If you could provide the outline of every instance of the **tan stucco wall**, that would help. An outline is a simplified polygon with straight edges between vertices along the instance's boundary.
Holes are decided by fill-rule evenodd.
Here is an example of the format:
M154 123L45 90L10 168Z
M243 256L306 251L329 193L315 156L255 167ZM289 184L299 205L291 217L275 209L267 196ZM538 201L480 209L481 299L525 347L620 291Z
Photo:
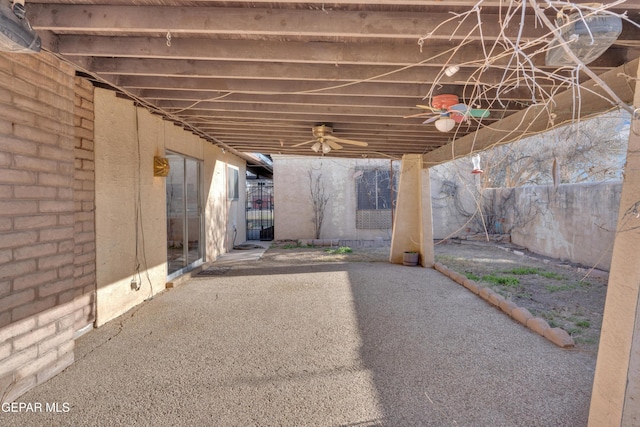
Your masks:
M524 187L516 189L516 204L521 212L532 212L539 209L530 222L513 230L511 236L513 243L523 246L534 252L555 258L567 260L591 267L609 270L611 266L612 249L616 226L621 189L621 183L600 183L596 184L573 184L561 185L557 188L541 186ZM534 202L537 206L529 207Z
M136 109L130 101L117 98L113 92L96 88L95 99L96 200L97 324L101 325L165 289L167 275L165 178L153 176L153 155L165 155L167 150L204 161L203 172L203 194L205 206L205 242L206 260L211 260L230 249L228 225L237 224L240 237L244 238L244 212L236 206L243 201L231 202L226 201L226 162L238 166L242 177L245 170L243 161L236 156L222 153L221 149L141 108ZM140 263L141 290L131 290L130 282L136 272L136 265ZM136 261L136 214L139 219L138 240ZM244 196L242 179L240 193Z
M432 209L433 231L435 239L445 239L467 234L470 227L469 219L461 215L452 195L445 193L445 180L432 168L429 169L430 175L430 189L432 205ZM457 185L455 190L457 194L456 197L462 208L469 212L473 212L475 208L474 199L469 189L463 185Z
M204 150L204 192L206 196L205 207L205 236L207 247L207 261L213 261L220 255L233 249L234 225L237 230L236 245L245 242L246 230L245 208L246 166L244 161L238 157L227 152L225 153L218 147L205 143ZM239 200L229 200L227 195L228 165L239 169Z
M298 239L310 239L314 238L313 212L311 204L308 172L312 169L315 177L321 173L326 195L330 196L326 209L320 237L324 239L373 240L377 238L391 239L391 229L356 229L356 187L354 173L357 167L369 167L390 168L389 160L323 158L319 157L301 157L274 155L274 222L275 240ZM398 161L393 166L399 166Z
M515 220L511 208L506 219L506 228L512 227L511 236L513 243L525 247L533 252L555 258L562 259L606 270L610 270L614 234L617 218L621 189L621 182L611 183L577 184L560 185L556 189L552 186L533 186L503 189L484 189L484 197L489 197L497 192L505 198L509 192L515 192L514 204L520 215L520 220ZM476 222L462 215L454 202L454 198L443 193L443 179L431 173L432 182L431 186L433 210L434 238L441 239L482 231ZM469 190L464 186L457 186L457 204L470 213L476 211L475 201Z

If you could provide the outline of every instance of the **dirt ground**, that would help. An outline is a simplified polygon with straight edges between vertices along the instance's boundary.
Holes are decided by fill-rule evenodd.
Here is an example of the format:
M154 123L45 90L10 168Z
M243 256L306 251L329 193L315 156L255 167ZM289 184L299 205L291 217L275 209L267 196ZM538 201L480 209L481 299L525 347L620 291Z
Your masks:
M488 286L519 306L526 308L535 316L543 318L553 327L561 327L572 336L576 345L575 350L589 353L595 357L597 353L607 282L606 274L593 272L587 278L588 269L530 253L525 250L508 245L474 242L448 242L436 244L436 260L484 286ZM274 243L262 258L274 262L290 263L337 262L388 262L389 247L373 248L355 248L350 252L343 253L337 248L309 248L287 243Z

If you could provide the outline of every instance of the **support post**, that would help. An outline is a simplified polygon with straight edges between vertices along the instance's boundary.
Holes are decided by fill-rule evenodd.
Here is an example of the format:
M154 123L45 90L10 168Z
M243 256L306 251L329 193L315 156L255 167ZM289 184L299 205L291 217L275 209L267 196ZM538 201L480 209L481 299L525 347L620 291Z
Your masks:
M391 243L390 262L402 264L404 251L418 251L420 255L420 262L423 267L431 267L434 263L434 252L429 172L429 170L422 167L422 155L403 155L402 162Z
M640 426L640 235L640 135L637 129L640 118L636 117L630 133L624 177L610 274L590 408L589 427L617 426ZM634 103L635 108L640 107L640 85L636 79ZM640 79L640 65L636 74Z

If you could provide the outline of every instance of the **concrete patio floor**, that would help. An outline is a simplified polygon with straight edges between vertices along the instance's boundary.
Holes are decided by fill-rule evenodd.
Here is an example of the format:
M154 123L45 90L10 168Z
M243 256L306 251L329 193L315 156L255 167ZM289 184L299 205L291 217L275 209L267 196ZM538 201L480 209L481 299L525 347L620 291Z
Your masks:
M227 258L225 263L212 266L215 275L195 278L160 295L76 341L76 362L62 373L21 397L18 402L68 404L68 413L0 413L0 426L62 425L255 426L586 426L594 365L593 358L577 351L563 350L519 324L435 270L378 263L335 263L292 265L251 260L236 265Z

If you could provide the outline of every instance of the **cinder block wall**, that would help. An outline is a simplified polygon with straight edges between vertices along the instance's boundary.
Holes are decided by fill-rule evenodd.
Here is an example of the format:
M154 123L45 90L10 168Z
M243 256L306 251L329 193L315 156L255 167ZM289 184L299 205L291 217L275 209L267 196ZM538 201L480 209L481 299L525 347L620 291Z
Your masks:
M92 87L76 77L72 67L45 53L30 55L14 55L3 53L0 57L0 395L3 401L11 401L32 387L49 379L73 362L74 338L79 330L92 322L95 287L95 245L93 235L93 186Z

